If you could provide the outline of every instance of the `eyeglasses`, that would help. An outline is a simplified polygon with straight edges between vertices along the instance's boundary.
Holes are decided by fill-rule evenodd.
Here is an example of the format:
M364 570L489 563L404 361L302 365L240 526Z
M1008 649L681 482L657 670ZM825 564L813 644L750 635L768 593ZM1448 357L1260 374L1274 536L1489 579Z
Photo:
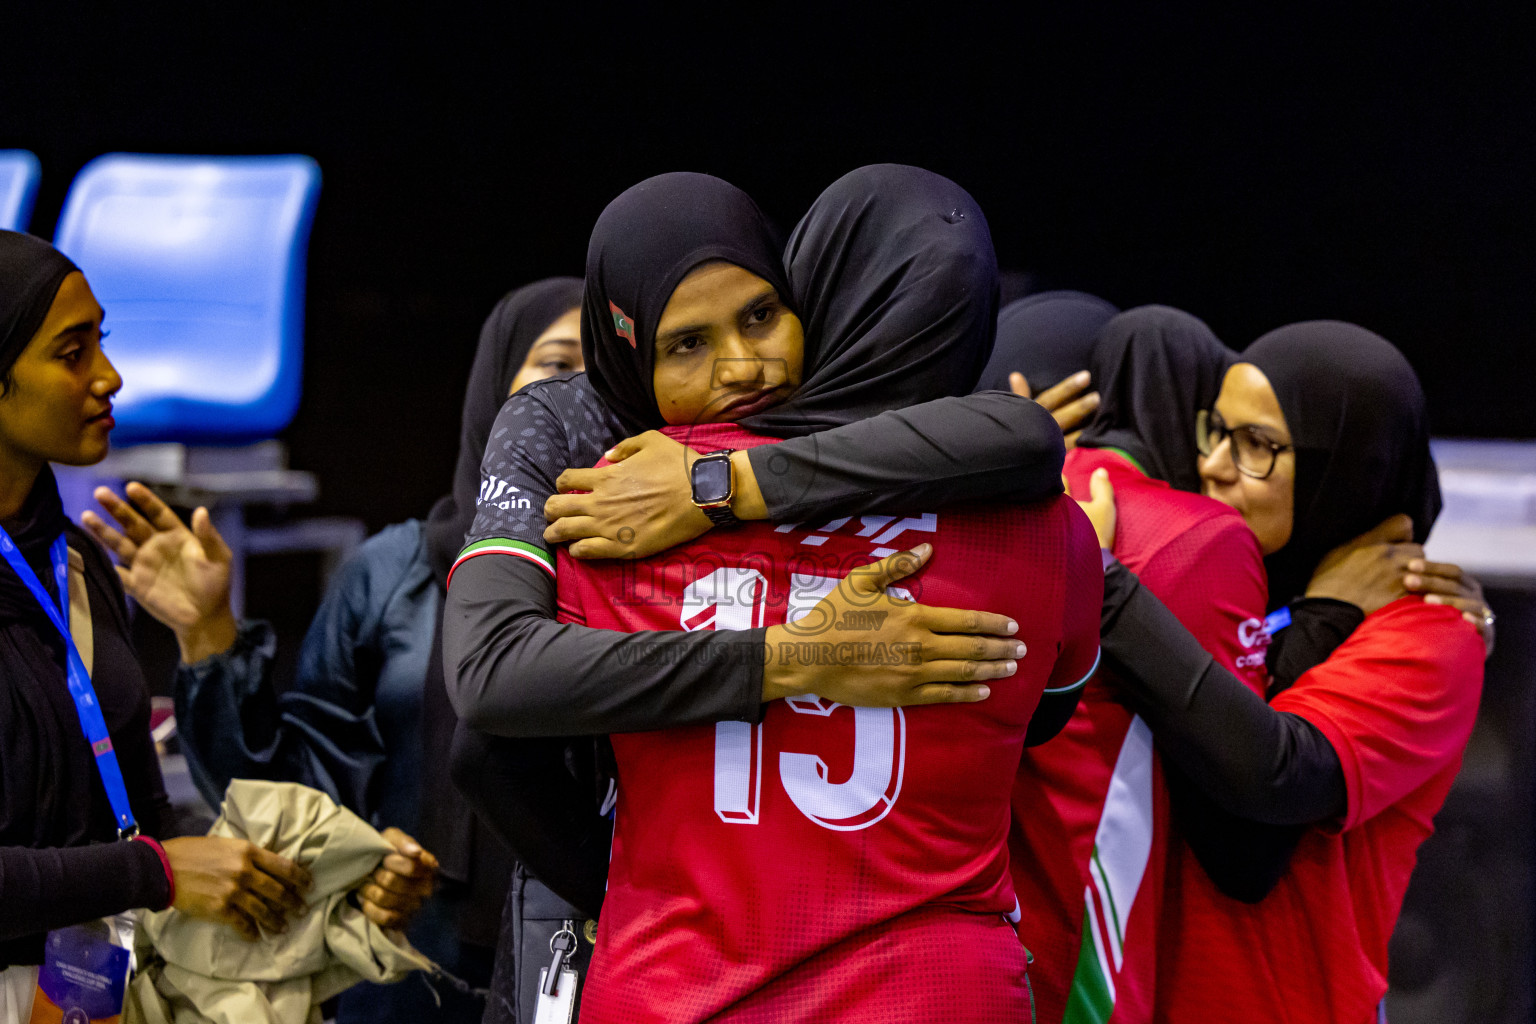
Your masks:
M1197 449L1202 456L1209 457L1224 440L1231 439L1231 452L1234 463L1241 473L1256 479L1265 479L1271 476L1279 454L1294 450L1293 445L1277 443L1264 435L1258 427L1251 425L1229 428L1219 414L1212 410L1203 410L1198 413L1196 428Z

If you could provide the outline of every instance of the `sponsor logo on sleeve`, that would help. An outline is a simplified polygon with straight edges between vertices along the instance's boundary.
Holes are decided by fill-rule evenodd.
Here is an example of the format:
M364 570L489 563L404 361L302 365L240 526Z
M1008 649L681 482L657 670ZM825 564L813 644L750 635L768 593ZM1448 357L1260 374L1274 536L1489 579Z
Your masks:
M482 479L477 504L483 506L505 510L518 509L530 509L533 505L528 498L519 496L520 492L517 487L494 475L489 475Z

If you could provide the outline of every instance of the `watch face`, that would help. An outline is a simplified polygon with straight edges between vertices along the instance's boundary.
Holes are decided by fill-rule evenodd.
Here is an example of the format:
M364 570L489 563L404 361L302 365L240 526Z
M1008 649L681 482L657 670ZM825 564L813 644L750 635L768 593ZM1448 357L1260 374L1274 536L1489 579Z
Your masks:
M729 458L701 458L694 463L692 469L692 481L693 499L696 503L703 504L727 500L731 494L731 470Z

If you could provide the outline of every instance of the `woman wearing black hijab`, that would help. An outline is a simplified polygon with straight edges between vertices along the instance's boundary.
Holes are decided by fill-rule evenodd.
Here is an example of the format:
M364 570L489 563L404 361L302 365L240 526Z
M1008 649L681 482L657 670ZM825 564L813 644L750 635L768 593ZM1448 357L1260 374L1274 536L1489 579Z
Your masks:
M868 168L833 185L807 216L789 245L790 276L796 287L796 316L781 305L760 306L752 291L768 283L738 268L715 263L696 265L669 296L664 317L657 321L651 373L638 370L639 354L610 334L596 333L595 344L608 345L620 366L639 379L650 376L661 417L687 440L690 424L729 421L743 398L755 414L737 421L743 424L775 419L779 430L795 429L812 417L838 417L846 407L868 417L909 402L965 392L972 384L994 324L991 300L995 270L989 237L974 203L951 182L912 168ZM966 843L965 860L999 851L1008 805L1005 804L1022 733L1022 719L1012 720L1012 756L997 759L974 753L990 750L987 727L979 726L974 734L966 733L976 760L986 765L986 782L968 777L988 794L975 817L998 822L992 845L969 847L969 838L946 848L931 860L933 888L946 893L943 923L926 916L926 910L905 918L909 889L873 868L881 859L873 835L866 844L859 836L828 855L836 870L858 871L854 864L872 866L864 878L870 888L863 893L847 892L848 904L822 906L816 926L794 927L793 918L784 915L794 901L783 894L797 891L795 872L778 870L778 865L761 865L765 873L779 876L733 887L722 878L696 908L683 911L683 918L663 917L678 924L675 941L689 942L691 926L696 926L709 937L694 933L692 950L704 954L696 966L679 963L675 990L666 994L675 1002L658 1006L661 993L635 989L625 979L644 976L653 985L661 977L672 977L665 952L649 943L631 947L622 944L636 939L637 908L642 922L650 920L649 883L625 886L623 865L638 862L616 859L608 938L600 939L599 954L606 954L605 968L593 961L593 985L604 984L606 1001L583 1009L629 1019L695 1019L730 1006L723 1016L753 1018L765 1013L764 1002L787 1008L797 1002L799 1017L823 1019L812 1007L835 1003L847 1019L890 1019L879 1011L882 987L869 976L850 986L845 999L829 1001L828 993L838 983L825 977L840 971L855 972L861 963L876 975L880 941L869 938L886 924L903 930L903 953L892 957L891 970L901 977L917 977L923 955L917 951L936 932L970 948L969 963L955 970L961 977L988 977L989 984L962 985L944 996L954 1020L993 1019L978 1008L1008 1006L1010 1014L1023 1012L1022 952L1015 937L995 916L988 918L993 931L973 943L964 885L936 881L948 877L958 843ZM1062 668L1082 672L1090 665L1095 647L1100 568L1092 540L1074 552L1085 556L1093 594L1075 607L1087 612L1084 632L1064 631ZM623 769L627 774L648 760L654 767L666 763L672 743L713 743L714 729L629 738L620 755L629 759ZM562 559L560 574L562 605L567 609L586 598L593 615L603 606L596 594L612 592L603 575L586 576L584 585L566 576L573 566ZM872 901L884 909L873 915L881 921L816 963L795 959L870 912ZM763 406L758 394L773 394L778 371L771 363L783 357L790 377L803 378L792 398L772 406ZM749 536L705 540L681 553L689 565L707 546L725 553L757 550ZM709 378L711 369L718 381L723 363L768 364L757 368L761 381L744 365L731 381L734 389L701 389L695 383ZM761 932L726 908L760 897L766 903ZM829 594L814 617L828 622L844 621L843 593ZM919 722L936 723L966 714L958 709L909 713L914 730ZM765 736L798 716L778 701L769 713ZM802 977L815 978L800 996L774 1003L784 993L801 987L787 975L790 967L805 968ZM612 301L600 291L610 283L589 274L588 309ZM933 996L901 986L897 997L906 1001L908 1014L924 1014L915 1007ZM789 337L800 335L803 322L806 349L820 331L819 350L804 352L803 372ZM792 633L783 627L769 627L767 648L777 657ZM711 290L712 276L738 275L743 293ZM969 643L954 636L930 636L922 643L926 658L947 644ZM624 774L628 786L620 796L620 808L635 814L636 780ZM1004 716L1006 702L1025 691L1013 687L995 692L991 700L1005 703L991 710ZM915 794L922 791L920 761L909 762L907 781ZM749 316L739 327L734 309L766 310L761 321ZM905 533L889 544L910 547L914 541L934 535ZM799 693L806 680L783 679L786 694ZM734 872L756 873L750 864L726 857ZM1044 674L1054 660L1055 646L1033 670ZM720 824L708 810L707 798L701 822L707 830ZM899 842L900 828L893 824L879 843ZM638 857L636 832L627 832L625 849ZM858 665L841 664L834 669L847 677L860 673ZM989 720L987 703L971 711L980 722ZM709 921L717 913L726 932L718 937ZM654 756L636 750L636 743L655 742ZM702 438L692 442L701 452L719 446ZM1011 956L1018 966L1010 974L998 961ZM762 946L732 940L762 934ZM949 551L950 559L965 558L963 543ZM1021 534L1000 543L1002 551L1020 543ZM884 666L884 673L904 675L907 667ZM830 967L824 959L844 959L845 967ZM1050 608L1051 616L1062 615L1062 603ZM687 895L673 902L693 908ZM771 564L775 547L769 547L764 564ZM655 611L647 618L627 620L656 623ZM990 631L1001 633L1009 628L998 622ZM737 842L749 838L728 827ZM694 860L670 847L670 856ZM883 995L900 984L889 979ZM893 516L881 516L878 522L890 526ZM776 296L770 284L760 297ZM662 819L643 827L665 828ZM675 611L670 618L674 629L679 628ZM693 878L711 877L709 868ZM928 666L911 666L913 675ZM827 835L813 824L808 831ZM959 974L973 966L978 974ZM721 953L719 962L705 950ZM917 372L903 373L904 368L917 367ZM691 893L689 882L677 883ZM955 744L968 745L958 734ZM636 828L631 816L625 828Z
M1109 302L1091 294L1070 289L1033 293L1005 305L999 315L997 337L992 353L977 384L977 390L1008 390L1013 373L1025 376L1028 387L1037 393L1056 386L1087 367L1097 333L1121 310Z
M7 564L0 567L0 827L0 1008L24 1019L29 1008L47 931L139 907L176 908L233 926L251 938L301 909L308 880L304 868L243 841L206 837L165 839L167 804L149 728L149 695L131 647L122 590L108 559L64 514L49 461L88 466L106 455L111 427L111 398L122 382L100 347L102 312L78 268L49 245L29 235L0 231L0 523Z
M772 284L781 302L804 317L808 368L824 368L831 383L826 396L792 397L763 413L744 408L743 425L790 438L770 451L733 454L736 517L792 521L881 510L918 512L942 502L988 497L1030 501L1059 491L1060 431L1038 405L995 391L900 409L907 395L969 391L981 359L937 361L924 348L949 331L994 329L996 293L990 246L976 247L986 221L962 189L913 178L914 169L886 165L857 171L829 190L790 240L786 275L766 221L745 194L708 175L670 174L634 186L605 210L589 249L584 326L623 338L628 359L600 352L584 337L589 376L553 379L522 392L501 411L482 470L485 485L519 497L482 504L451 584L443 634L449 686L461 716L474 729L500 735L600 734L703 721L756 718L772 686L759 657L763 630L635 634L625 637L555 623L551 544L577 535L546 528L544 498L559 489L593 491L592 495L558 494L550 505L586 505L583 513L560 520L580 528L617 509L610 533L576 541L572 554L605 557L644 554L699 535L711 521L690 503L684 447L653 432L620 446L628 457L611 469L585 470L627 433L652 430L663 422L649 383L657 318L678 280L702 260L723 259ZM893 231L889 248L870 248L855 227L872 211L928 201L932 214ZM891 681L880 704L977 698L976 686ZM901 334L881 359L859 363L846 340L879 329ZM859 271L902 280L900 294L843 286L838 303L820 304L837 282L855 282ZM647 643L658 653L637 665L629 651ZM933 257L902 268L902 247ZM773 388L793 388L788 366ZM668 222L666 231L648 233L652 222ZM892 396L878 416L878 393ZM631 462L650 469L626 477Z
M1086 390L1093 381L1085 368L1099 330L1120 311L1103 299L1080 291L1063 290L1031 294L1007 304L999 314L997 340L975 390L1007 390L1035 400L1049 410L1064 432L1067 449L1075 447L1083 425L1098 406L1100 393Z
M1107 576L1104 655L1125 671L1132 702L1152 725L1161 749L1227 811L1252 821L1310 824L1275 891L1255 905L1228 898L1187 861L1175 866L1173 916L1165 924L1164 971L1157 998L1168 1020L1216 1015L1253 1020L1326 1019L1372 1021L1386 986L1386 948L1419 846L1451 785L1475 716L1481 678L1482 644L1456 607L1404 596L1400 579L1369 606L1359 628L1324 661L1267 704L1213 664L1147 591L1121 569ZM1422 541L1440 507L1422 393L1409 365L1387 341L1354 325L1325 321L1283 327L1254 343L1227 375L1205 428L1200 471L1206 493L1239 509L1266 554L1272 608L1319 589L1325 555L1388 516L1406 515L1411 536ZM1331 758L1296 740L1301 731L1321 735ZM1240 837L1243 820L1228 825Z
M274 684L276 637L265 621L235 622L228 608L227 554L203 511L194 514L191 532L146 488L130 485L137 509L101 488L98 497L124 530L119 534L89 512L85 522L122 560L132 596L177 634L183 654L175 686L179 730L195 782L214 807L232 778L260 778L301 783L324 791L404 843L414 834L442 860L446 897L411 932L418 947L477 986L485 984L512 863L482 829L446 775L454 721L443 687L438 642L442 587L472 516L479 484L478 463L493 421L510 390L544 376L580 367L577 278L557 276L516 289L500 300L482 327L466 389L452 491L434 505L427 520L394 524L369 539L341 566L304 639L293 684L279 693ZM481 1012L450 992L439 1009L429 992L366 985L343 995L339 1020L462 1020ZM457 929L440 916L457 913Z

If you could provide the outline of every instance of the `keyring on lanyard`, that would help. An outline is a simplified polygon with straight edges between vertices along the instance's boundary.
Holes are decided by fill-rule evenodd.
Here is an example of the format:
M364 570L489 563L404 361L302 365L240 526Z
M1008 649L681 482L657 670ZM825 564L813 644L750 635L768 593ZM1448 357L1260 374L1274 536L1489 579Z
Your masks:
M30 591L63 639L66 653L66 677L83 733L91 749L122 840L133 839L140 831L130 807L123 777L101 709L87 672L72 638L69 625L68 552L63 532L50 545L50 555L58 596L57 606L50 598L31 566L27 563L7 531L0 527L0 553Z

